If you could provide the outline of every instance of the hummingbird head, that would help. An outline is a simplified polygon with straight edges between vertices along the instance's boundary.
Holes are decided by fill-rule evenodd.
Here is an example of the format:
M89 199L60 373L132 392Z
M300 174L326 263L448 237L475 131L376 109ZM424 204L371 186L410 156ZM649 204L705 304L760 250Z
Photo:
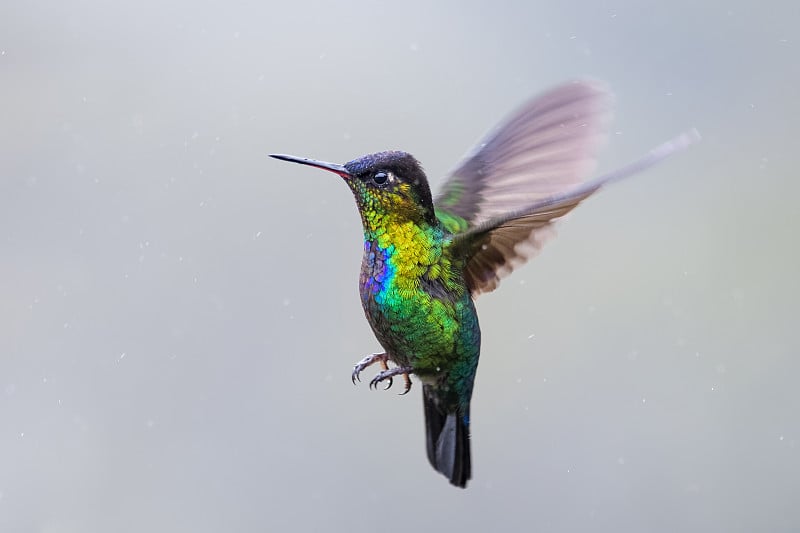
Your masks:
M363 156L341 165L281 154L270 154L277 159L303 164L330 171L340 175L349 186L355 197L365 228L371 227L375 229L392 221L424 223L435 225L436 221L430 189L424 172L419 162L410 154L400 151L385 151Z

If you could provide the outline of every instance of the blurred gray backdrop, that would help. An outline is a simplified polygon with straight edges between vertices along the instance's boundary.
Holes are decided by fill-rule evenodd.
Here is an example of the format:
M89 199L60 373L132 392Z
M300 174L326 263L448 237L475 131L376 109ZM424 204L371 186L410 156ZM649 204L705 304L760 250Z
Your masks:
M800 530L800 396L798 390L798 226L798 11L793 2L488 2L117 2L3 2L0 12L0 532L434 531L785 532ZM419 386L403 397L350 384L351 364L378 347L362 315L356 287L362 245L359 220L349 190L334 176L268 159L276 151L342 162L367 152L393 148L409 150L425 164L434 186L481 135L528 96L568 79L586 76L607 80L616 93L617 114L599 170L613 169L686 128L698 127L703 143L636 178L617 185L581 205L539 257L478 302L485 340L473 403L474 480L465 492L451 487L426 463Z

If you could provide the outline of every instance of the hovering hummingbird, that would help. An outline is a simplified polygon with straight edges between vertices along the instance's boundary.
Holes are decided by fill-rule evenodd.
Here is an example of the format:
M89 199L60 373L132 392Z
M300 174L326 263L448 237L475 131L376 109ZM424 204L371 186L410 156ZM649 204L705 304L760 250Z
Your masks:
M271 154L274 158L328 170L341 176L354 194L363 225L364 249L359 285L361 301L368 322L384 351L365 357L355 365L352 375L354 384L365 368L377 363L382 370L370 381L370 389L384 381L389 389L394 377L403 376L406 394L411 386L411 373L422 381L428 458L432 466L460 488L471 478L470 427L470 402L479 358L481 333L474 302L477 295L495 290L500 280L535 254L552 232L552 224L605 185L644 169L700 138L696 131L682 134L621 169L589 181L582 181L593 169L595 153L603 137L610 112L610 93L597 82L578 81L559 86L527 102L494 130L448 176L438 196L433 199L424 170L414 156L398 150L369 154L342 165L287 155Z

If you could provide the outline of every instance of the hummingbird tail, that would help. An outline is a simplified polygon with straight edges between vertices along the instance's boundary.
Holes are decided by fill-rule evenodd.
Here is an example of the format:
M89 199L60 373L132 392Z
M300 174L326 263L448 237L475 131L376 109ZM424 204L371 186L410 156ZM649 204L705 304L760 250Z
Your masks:
M469 412L449 411L444 409L435 390L426 384L423 388L423 397L426 425L427 454L432 467L448 478L453 485L464 488L471 477L471 456L469 434Z

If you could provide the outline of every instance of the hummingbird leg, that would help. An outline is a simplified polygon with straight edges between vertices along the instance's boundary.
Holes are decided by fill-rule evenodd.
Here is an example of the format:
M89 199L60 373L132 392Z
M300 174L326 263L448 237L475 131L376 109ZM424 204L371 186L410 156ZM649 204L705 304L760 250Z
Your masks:
M403 373L405 387L403 392L399 395L404 395L408 393L411 388L412 382L409 373L405 372L407 373Z
M384 352L385 353L376 353L369 355L357 363L354 367L352 375L352 381L355 386L357 379L360 383L360 373L365 369L373 364L378 363L384 371L388 369L388 354Z
M388 364L386 361L382 361L379 363L382 370L382 371L386 371L389 369ZM390 377L386 386L383 390L387 390L392 387L393 381L394 380Z
M413 370L411 367L395 367L395 368L384 370L377 374L370 382L370 388L377 388L378 383L385 380L390 380L390 385L393 376L400 375L404 375L405 386L404 394L410 390L411 382L409 375Z

